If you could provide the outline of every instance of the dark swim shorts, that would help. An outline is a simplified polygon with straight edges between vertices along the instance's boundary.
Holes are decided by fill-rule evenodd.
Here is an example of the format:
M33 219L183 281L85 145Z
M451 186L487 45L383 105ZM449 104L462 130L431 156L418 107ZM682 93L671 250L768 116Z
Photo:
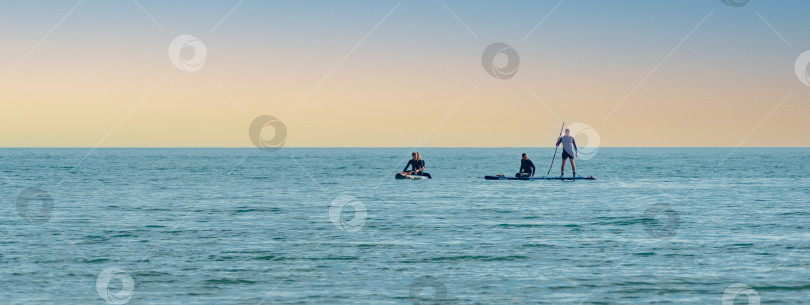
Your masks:
M570 159L574 159L574 156L570 155L566 150L563 150L562 154L562 158L563 160Z

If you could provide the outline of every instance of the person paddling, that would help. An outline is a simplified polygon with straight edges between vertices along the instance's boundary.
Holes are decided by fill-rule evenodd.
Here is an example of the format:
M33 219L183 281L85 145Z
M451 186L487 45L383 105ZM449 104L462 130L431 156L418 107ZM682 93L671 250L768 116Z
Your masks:
M535 170L535 166L531 160L528 157L526 153L523 153L522 156L520 170L520 171L514 176L519 178L522 177L534 177Z
M433 177L428 173L425 172L426 168L425 165L425 161L422 159L421 154L420 152L416 152L416 154L418 166L417 166L420 173L419 172L420 175L428 177L429 179Z
M561 177L564 176L565 167L565 163L566 159L570 160L571 165L573 174L573 177L577 177L575 163L573 158L578 157L578 151L577 146L575 142L575 138L570 135L570 130L566 128L565 131L565 135L559 138L555 146L560 146L562 143L563 149L562 156Z

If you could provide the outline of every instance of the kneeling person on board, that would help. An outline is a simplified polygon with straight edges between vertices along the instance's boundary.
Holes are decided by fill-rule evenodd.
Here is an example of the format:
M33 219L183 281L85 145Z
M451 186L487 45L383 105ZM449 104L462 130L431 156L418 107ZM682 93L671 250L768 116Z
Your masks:
M419 175L425 176L429 178L432 178L430 174L425 172L426 168L425 165L425 161L422 159L421 154L420 152L416 152L416 154L418 165L417 167L419 171Z
M576 168L574 160L575 157L578 157L578 150L575 141L574 137L570 136L570 130L565 128L565 135L559 138L555 146L563 145L561 173L561 177L564 176L565 164L566 159L570 160L571 165L573 173L573 177L577 176L576 172Z
M522 155L520 171L514 176L519 177L534 177L535 170L535 166L531 160L528 157L526 153L523 153Z
M418 175L422 168L422 164L418 158L418 153L413 151L412 155L412 159L408 161L408 162L405 167L401 173L403 175ZM410 166L411 170L409 171L408 169Z

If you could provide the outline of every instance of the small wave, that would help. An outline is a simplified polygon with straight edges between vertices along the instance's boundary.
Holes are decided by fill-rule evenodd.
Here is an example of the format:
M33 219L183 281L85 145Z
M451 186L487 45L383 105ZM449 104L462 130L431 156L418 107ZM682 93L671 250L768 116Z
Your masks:
M495 226L497 227L508 228L524 228L541 227L545 227L549 225L543 224L499 224Z
M549 248L554 247L553 245L545 244L523 244L522 247L540 248Z
M253 258L253 260L259 260L276 261L282 260L285 258L281 257L277 257L274 255L264 255L266 256L261 256Z
M793 291L806 290L810 290L810 284L803 284L805 285L793 286L771 286L757 287L753 287L758 291Z
M136 272L133 276L137 278L152 277L164 277L172 275L170 273L151 270L150 271L140 272ZM168 280L168 282L177 282L179 281L173 280Z
M254 284L257 282L248 280L240 279L236 279L222 278L220 279L210 279L205 281L205 283L212 284Z
M447 261L453 262L454 261L482 261L486 262L493 261L511 261L524 260L529 258L526 256L515 255L507 256L471 256L466 255L462 256L458 256L438 257L420 260L415 260L401 261L404 263L422 263L426 262Z

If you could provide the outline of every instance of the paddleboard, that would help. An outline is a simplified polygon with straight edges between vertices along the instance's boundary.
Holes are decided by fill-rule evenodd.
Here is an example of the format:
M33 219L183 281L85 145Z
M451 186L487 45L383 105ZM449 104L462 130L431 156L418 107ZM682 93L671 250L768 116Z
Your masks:
M596 178L592 176L582 177L583 176L576 177L572 177L568 176L564 177L519 177L514 177L490 176L483 177L487 180L596 180Z
M396 179L410 179L414 180L429 179L427 176L417 175L402 175L401 173L397 173L395 176Z

